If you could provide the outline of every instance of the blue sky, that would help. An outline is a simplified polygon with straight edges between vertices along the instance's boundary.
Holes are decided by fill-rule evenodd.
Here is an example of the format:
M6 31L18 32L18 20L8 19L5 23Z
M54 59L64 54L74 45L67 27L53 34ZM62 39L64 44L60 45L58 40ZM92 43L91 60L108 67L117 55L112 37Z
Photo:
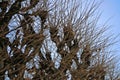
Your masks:
M104 22L104 21L109 19L110 17L110 19L107 24L110 25L111 25L111 33L115 34L113 35L118 35L119 34L120 34L120 4L120 0L104 0L100 7L101 11L102 11L102 15L100 21L100 22ZM114 50L115 49L118 51L117 54L119 53L120 55L120 49L119 51L120 45L120 35L119 36L118 39L119 40L118 43L114 46Z
M104 1L101 6L101 9L103 12L102 16L103 20L103 21L109 18L110 18L109 24L112 25L113 29L113 30L116 34L120 33L120 0L104 0Z

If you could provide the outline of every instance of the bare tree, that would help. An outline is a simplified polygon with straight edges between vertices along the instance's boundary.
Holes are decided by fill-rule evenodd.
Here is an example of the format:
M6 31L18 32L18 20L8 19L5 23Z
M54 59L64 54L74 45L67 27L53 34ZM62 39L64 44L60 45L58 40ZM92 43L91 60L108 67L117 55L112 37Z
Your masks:
M100 4L95 1L85 0L87 1L81 0L7 0L2 0L0 3L0 60L0 80L4 80L5 78L9 78L12 80L65 80L69 79L74 80L117 80L120 78L118 73L116 73L114 61L113 56L111 56L111 51L110 53L109 48L115 41L111 41L113 37L105 34L108 28L104 23L103 25L97 24L100 16L97 10Z

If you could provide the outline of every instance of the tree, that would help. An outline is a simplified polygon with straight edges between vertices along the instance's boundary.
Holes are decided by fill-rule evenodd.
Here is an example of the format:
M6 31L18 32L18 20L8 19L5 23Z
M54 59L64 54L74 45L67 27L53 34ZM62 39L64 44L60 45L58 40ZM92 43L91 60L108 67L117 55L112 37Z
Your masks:
M97 12L98 7L99 3L92 1L86 0L88 1L78 0L22 0L13 0L9 1L3 0L0 2L1 13L0 11L0 80L4 80L7 76L12 80L31 80L29 79L36 80L65 80L69 79L76 80L103 80L107 79L116 80L120 78L118 74L120 73L116 74L114 61L113 57L108 49L115 42L110 42L113 37L106 35L107 28L106 25L102 25L98 24L99 16Z

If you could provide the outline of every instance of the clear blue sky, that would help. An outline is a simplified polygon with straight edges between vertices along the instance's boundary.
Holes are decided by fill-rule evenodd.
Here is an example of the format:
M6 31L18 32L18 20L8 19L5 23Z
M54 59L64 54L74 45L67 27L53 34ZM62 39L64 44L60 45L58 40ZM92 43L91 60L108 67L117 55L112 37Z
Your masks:
M120 34L120 4L120 0L104 0L104 1L101 5L100 9L102 10L102 14L101 19L100 21L104 21L108 19L109 17L110 19L111 20L107 23L110 24L112 27L112 31L111 29L112 33L114 33L116 35ZM120 51L119 48L120 50L120 35L119 36L119 44L118 42L116 46L115 44L115 48ZM118 52L119 53L120 55L120 52Z
M101 10L103 11L103 16L104 20L111 17L111 20L108 22L115 28L113 28L116 33L120 33L120 0L104 0L104 1L101 6Z

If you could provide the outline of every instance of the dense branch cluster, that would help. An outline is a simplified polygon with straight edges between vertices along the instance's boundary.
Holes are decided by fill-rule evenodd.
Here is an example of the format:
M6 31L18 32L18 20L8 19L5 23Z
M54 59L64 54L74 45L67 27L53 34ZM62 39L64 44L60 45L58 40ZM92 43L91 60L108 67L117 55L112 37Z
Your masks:
M97 22L100 15L95 15L97 9L99 4L94 1L72 0L2 0L0 3L0 60L0 80L4 80L5 78L9 78L12 80L65 80L69 79L74 80L104 80L108 79L113 80L118 80L120 77L116 74L115 70L115 66L112 62L113 57L111 56L109 51L107 51L112 42L108 42L111 40L111 37L105 35L106 29L105 25L99 26Z

